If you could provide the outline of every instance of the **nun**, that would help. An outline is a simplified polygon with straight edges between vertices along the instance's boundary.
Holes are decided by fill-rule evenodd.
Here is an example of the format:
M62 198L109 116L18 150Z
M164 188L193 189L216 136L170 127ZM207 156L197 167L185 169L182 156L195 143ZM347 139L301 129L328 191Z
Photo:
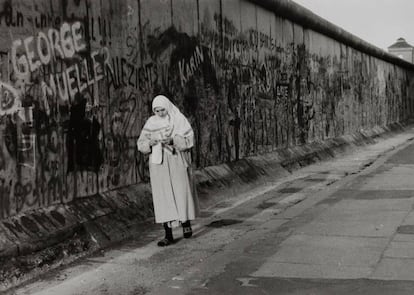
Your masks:
M165 231L165 237L158 242L158 246L162 247L171 245L174 241L172 228L181 224L184 238L190 238L192 234L191 220L195 219L199 212L199 207L191 168L191 149L194 144L194 132L188 120L172 102L166 97L162 95L158 95L153 99L152 106L153 115L148 119L142 129L141 133L137 142L138 150L145 154L149 154L149 168L155 218L155 223L162 223Z

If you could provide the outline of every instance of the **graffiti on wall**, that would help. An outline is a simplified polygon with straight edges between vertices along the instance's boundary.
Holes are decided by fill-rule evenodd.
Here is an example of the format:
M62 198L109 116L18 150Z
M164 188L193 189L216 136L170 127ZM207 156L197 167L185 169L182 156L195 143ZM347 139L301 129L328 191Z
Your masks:
M18 91L12 86L3 82L0 82L0 116L17 113L21 108L21 102Z
M81 28L81 22L76 22L71 25L65 22L62 25L59 30L53 28L49 29L47 33L39 32L36 37L31 36L13 41L11 51L11 60L13 67L13 71L18 79L25 79L41 67L48 67L53 61L60 60L70 60L74 58L76 53L79 60L62 70L57 72L51 73L47 81L42 81L41 87L44 92L44 96L48 95L59 96L62 101L67 101L74 98L75 94L83 92L87 88L103 79L105 75L105 69L113 70L109 61L109 50L105 47L91 52L89 58L79 57L86 49L86 45L80 32Z
M161 92L170 97L188 117L195 130L196 144L193 153L195 166L201 167L227 162L289 146L330 138L407 118L411 111L409 72L346 47L340 55L333 53L316 53L313 42L296 44L288 28L294 24L284 19L284 28L275 28L281 19L274 15L265 17L257 10L259 22L241 22L241 8L229 11L200 2L192 8L200 10L182 15L173 1L142 1L121 3L111 0L106 2L64 1L55 10L45 11L50 1L42 0L30 10L19 1L4 1L0 22L0 37L4 42L0 43L0 139L0 220L23 211L64 202L103 191L140 182L148 178L147 159L136 151L136 140L145 121L151 113L151 98ZM338 44L324 36L321 42L326 39L326 47ZM173 13L163 15L162 5ZM302 29L294 27L293 35ZM309 38L315 34L308 30ZM269 25L262 20L269 19Z

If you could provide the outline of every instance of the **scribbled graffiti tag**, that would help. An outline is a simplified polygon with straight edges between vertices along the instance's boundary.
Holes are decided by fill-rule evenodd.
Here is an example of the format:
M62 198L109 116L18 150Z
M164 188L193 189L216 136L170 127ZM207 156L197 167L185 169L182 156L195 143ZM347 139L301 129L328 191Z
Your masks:
M0 116L5 115L16 113L21 107L21 101L17 90L13 87L3 82L0 82Z

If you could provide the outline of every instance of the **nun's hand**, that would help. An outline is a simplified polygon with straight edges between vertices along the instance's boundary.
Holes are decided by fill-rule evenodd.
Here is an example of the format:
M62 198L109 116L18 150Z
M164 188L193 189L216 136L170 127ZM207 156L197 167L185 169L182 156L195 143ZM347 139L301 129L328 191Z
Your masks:
M173 138L174 144L174 146L180 151L182 151L186 149L187 148L186 143L186 141L184 137L179 135L175 135L174 140Z
M157 144L158 142L158 140L152 139L149 141L150 148L151 147Z
M162 142L163 143L167 145L172 145L173 143L173 139L170 137L163 139Z

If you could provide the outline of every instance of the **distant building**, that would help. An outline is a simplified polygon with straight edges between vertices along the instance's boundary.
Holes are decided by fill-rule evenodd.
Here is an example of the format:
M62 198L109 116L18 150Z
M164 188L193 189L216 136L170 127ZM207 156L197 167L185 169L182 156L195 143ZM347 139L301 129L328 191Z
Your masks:
M408 44L404 38L399 38L395 43L388 47L388 52L397 56L412 63L414 62L414 48L412 45Z

